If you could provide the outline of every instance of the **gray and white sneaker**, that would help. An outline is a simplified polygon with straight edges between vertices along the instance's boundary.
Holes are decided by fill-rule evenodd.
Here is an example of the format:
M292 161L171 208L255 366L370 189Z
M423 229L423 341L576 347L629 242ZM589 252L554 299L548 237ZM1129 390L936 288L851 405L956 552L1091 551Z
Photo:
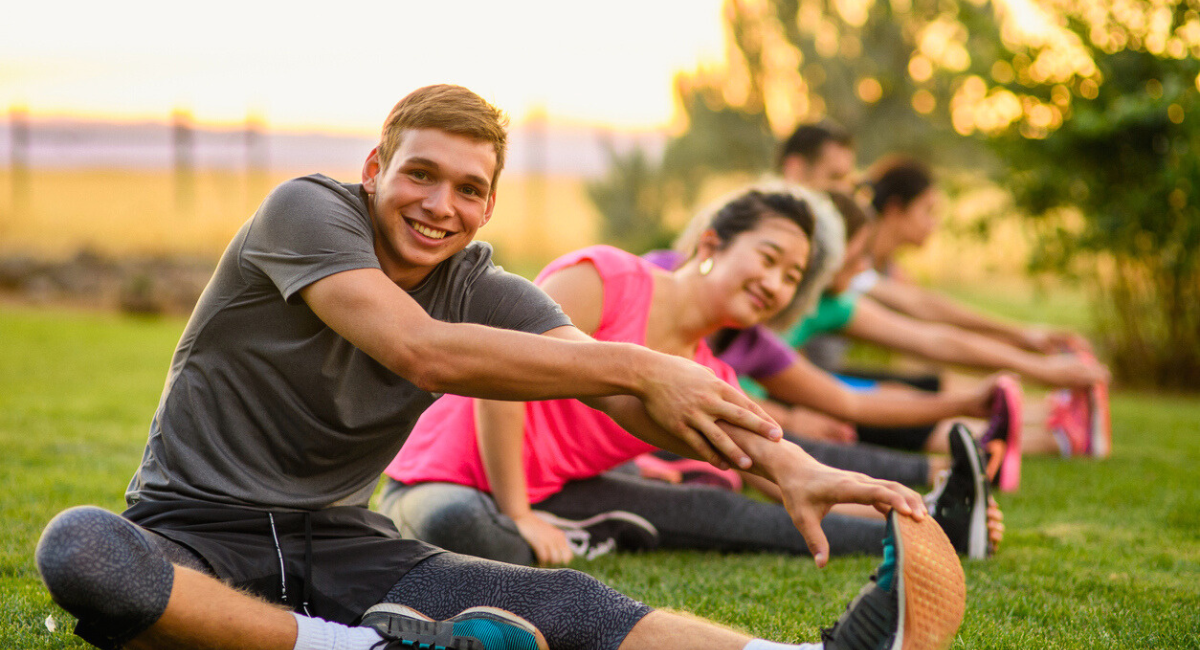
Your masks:
M360 626L373 628L383 639L374 647L379 650L549 650L546 641L538 629L521 617L502 609L491 607L476 607L468 609L444 621L437 621L407 606L389 603L381 603L370 608L362 617Z
M981 450L968 429L960 423L954 423L950 430L949 439L952 462L951 468L942 474L932 492L925 496L925 502L930 513L943 529L958 553L972 559L986 559L991 553L988 537L987 512L989 500L989 485Z
M622 510L604 512L582 520L574 520L535 510L534 514L563 531L575 556L590 560L615 551L641 551L655 549L659 543L659 534L655 526L641 516Z

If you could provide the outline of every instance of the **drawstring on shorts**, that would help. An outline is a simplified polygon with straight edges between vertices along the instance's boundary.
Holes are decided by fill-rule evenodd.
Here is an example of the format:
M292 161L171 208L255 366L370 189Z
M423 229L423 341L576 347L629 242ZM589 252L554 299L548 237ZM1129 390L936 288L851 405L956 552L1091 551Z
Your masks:
M312 616L309 608L312 592L312 534L311 513L303 512L305 532L304 584L302 597L301 610L305 615ZM273 513L267 512L268 519L280 567L281 597L285 604L292 605L288 596L287 585L286 568Z

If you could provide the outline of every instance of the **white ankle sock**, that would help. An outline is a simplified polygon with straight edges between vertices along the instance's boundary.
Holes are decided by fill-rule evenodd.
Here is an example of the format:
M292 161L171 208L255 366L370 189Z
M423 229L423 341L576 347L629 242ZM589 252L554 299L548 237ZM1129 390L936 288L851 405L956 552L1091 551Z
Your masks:
M367 650L383 638L373 629L368 627L350 627L337 623L293 613L297 623L297 638L293 650Z
M745 646L743 650L823 650L823 644L819 643L811 644L796 644L796 645L773 642L762 639L753 639Z

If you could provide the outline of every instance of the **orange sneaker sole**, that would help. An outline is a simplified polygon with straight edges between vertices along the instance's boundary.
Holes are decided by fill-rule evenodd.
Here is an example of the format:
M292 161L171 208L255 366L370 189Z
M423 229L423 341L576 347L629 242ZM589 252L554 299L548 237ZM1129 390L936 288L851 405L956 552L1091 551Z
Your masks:
M943 650L949 647L956 635L965 613L966 593L964 573L958 555L940 526L930 516L921 522L896 514L893 523L897 526L899 587L902 591L900 616L903 626L901 650Z

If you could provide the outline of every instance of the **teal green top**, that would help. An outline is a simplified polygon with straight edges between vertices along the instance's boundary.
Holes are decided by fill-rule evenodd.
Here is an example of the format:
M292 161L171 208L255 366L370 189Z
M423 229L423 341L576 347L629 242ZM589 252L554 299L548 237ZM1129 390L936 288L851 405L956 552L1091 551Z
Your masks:
M845 328L852 319L860 294L856 292L847 292L836 295L825 294L821 297L812 313L788 330L780 334L780 338L792 347L798 349L807 343L810 339L819 334L839 331ZM750 396L762 399L766 397L766 392L758 383L746 376L739 376L739 382L743 390Z
M860 294L853 292L847 292L836 295L823 295L812 313L781 335L781 338L794 348L798 348L806 344L810 339L819 334L839 331L845 328L852 320Z

